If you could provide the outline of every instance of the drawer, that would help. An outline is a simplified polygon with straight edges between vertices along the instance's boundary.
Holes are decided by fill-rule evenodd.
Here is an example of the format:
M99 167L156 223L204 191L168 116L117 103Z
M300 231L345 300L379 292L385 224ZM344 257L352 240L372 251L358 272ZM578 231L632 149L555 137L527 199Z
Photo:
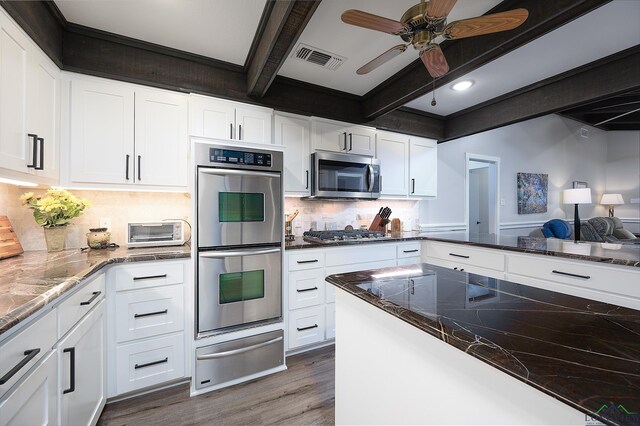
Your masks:
M368 270L377 269L389 267L393 267L397 265L397 261L394 257L393 259L385 260L374 262L354 264L344 265L330 268L326 268L325 275L328 276L338 274L351 272ZM331 284L326 284L331 287L335 287Z
M303 346L324 341L325 333L325 305L290 311L288 323L288 348L292 349Z
M343 248L336 248L328 249L326 253L326 267L375 262L393 259L396 260L396 244L387 243L389 244L381 244L373 245L365 244Z
M397 261L397 265L400 266L418 264L423 263L421 259L421 257L407 257L405 258L399 258Z
M427 246L427 256L440 259L467 265L474 265L479 267L501 271L505 271L505 254L493 252L488 249L484 249L470 248L461 244L450 244L428 241Z
M101 273L61 303L58 308L59 325L58 332L58 339L62 338L74 325L80 321L85 314L86 314L105 297L105 274Z
M288 265L289 271L306 270L306 269L323 268L325 265L325 253L321 251L314 251L310 252L304 251L299 252L301 253L288 254Z
M3 383L0 386L0 397L5 393L35 364L50 351L56 342L56 312L53 310L48 313L25 328L12 338L4 343L0 346L0 378Z
M600 266L589 262L555 260L540 256L528 255L530 256L508 255L508 272L547 281L551 281L610 294L615 294L640 299L640 288L638 284L640 280L640 271Z
M116 309L115 326L117 343L180 331L184 330L184 285L175 285L163 287L152 288L128 292L118 293L115 298Z
M403 258L420 257L421 255L421 243L418 241L414 241L416 242L397 244L397 258L399 259Z
M115 281L115 287L116 291L120 291L161 286L184 283L185 265L183 261L178 262L162 261L160 262L147 262L115 267L112 271Z
M465 272L484 276L499 279L504 279L506 273L499 271L479 267L472 265L467 265L455 262L434 258L427 257L426 262L428 264L456 270L460 270L461 272Z
M185 377L184 338L183 333L177 334L130 344L119 345L116 349L116 394L121 394Z
M325 288L326 284L324 280L324 269L311 269L309 270L296 271L288 273L289 300L288 298L289 309L296 309L318 305L325 303Z
M335 303L330 303L325 306L326 324L326 339L335 339Z

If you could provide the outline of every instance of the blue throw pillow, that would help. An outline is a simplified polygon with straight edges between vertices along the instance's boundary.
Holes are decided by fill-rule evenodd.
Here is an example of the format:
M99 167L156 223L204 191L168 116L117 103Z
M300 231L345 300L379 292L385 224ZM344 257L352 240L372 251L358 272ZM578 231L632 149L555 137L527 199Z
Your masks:
M550 229L546 227L544 227L540 229L545 238L550 238L554 237L554 236Z
M568 222L560 219L553 219L543 224L543 229L548 228L552 233L555 238L564 239L568 239L571 237L572 229Z

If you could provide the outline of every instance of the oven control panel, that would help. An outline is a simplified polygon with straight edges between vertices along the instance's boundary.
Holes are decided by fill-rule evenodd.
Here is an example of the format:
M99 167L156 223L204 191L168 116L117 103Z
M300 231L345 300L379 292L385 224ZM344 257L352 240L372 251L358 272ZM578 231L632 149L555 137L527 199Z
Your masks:
M272 155L268 153L253 152L232 150L216 148L209 148L209 158L210 162L230 164L236 164L254 166L272 167Z

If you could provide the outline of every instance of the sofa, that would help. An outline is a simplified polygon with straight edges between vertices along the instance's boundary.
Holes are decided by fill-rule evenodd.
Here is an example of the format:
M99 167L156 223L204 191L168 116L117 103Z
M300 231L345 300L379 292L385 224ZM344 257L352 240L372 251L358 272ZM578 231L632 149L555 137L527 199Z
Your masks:
M640 237L625 229L620 219L616 217L611 218L607 217L596 217L585 221L581 221L581 234L580 239L583 241L624 244L640 244ZM533 237L567 239L573 239L573 228L567 221L560 219L552 219L544 224L543 227L532 231L529 235Z
M587 222L604 242L611 243L623 243L640 244L640 238L636 235L625 229L621 220L616 217L596 217L588 220Z

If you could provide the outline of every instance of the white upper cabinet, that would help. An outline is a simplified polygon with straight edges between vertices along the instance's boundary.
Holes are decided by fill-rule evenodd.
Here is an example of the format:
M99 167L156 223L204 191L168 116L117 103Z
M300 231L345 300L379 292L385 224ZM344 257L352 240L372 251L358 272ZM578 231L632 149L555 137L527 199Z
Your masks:
M312 146L313 150L320 150L374 156L375 154L375 137L376 133L375 129L327 120L314 118L312 121Z
M378 132L376 139L376 158L380 160L381 180L381 195L386 196L405 196L408 194L409 182L409 136L401 134L386 132Z
M437 196L437 142L434 140L410 136L409 162L410 180L409 197L416 197L423 196L428 197L433 197Z
M302 117L276 114L274 121L275 125L275 144L284 146L284 180L285 194L308 196L310 192L310 123L309 119Z
M151 186L158 188L186 188L188 183L188 96L179 93L149 88L107 80L82 76L71 78L69 145L68 143L69 183L85 185L97 184L124 185L135 185L141 189Z
M225 140L239 141L252 143L267 144L272 144L271 125L273 112L271 109L251 106L198 95L191 95L189 99L190 135Z

